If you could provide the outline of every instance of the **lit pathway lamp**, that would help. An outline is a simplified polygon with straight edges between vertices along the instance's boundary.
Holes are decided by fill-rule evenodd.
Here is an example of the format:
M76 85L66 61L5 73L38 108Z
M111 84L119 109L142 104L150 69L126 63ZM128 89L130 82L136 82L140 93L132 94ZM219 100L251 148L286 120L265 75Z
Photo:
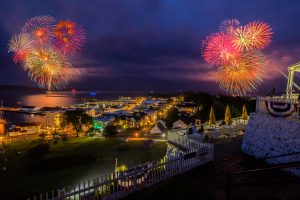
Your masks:
M230 110L229 105L226 106L226 107L224 120L227 126L228 125L232 122L232 120Z
M210 111L208 124L211 125L215 125L216 124L216 120L213 107L211 107Z
M240 117L244 120L244 124L245 122L248 118L248 115L247 110L245 105L244 103L242 110L242 116Z

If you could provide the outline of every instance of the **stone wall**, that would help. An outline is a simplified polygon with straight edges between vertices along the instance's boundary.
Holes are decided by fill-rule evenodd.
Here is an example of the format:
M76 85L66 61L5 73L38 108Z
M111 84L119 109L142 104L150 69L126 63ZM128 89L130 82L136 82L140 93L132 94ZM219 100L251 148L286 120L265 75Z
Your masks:
M263 159L267 157L272 156L290 153L296 152L300 152L300 119L296 120L297 119L283 118L277 117L277 118L267 114L257 113L251 113L245 132L245 135L243 139L242 150L244 152L259 159ZM289 162L296 161L300 161L300 154L296 155L277 158L267 159L265 160L271 164ZM300 176L300 168L296 169L289 170L296 175Z

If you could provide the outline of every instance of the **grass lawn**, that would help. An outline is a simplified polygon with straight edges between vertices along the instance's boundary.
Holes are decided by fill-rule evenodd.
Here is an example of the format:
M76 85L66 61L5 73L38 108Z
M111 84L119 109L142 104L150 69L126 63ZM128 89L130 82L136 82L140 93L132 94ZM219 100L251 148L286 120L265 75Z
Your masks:
M28 149L38 144L38 141L17 141L9 144L10 148L15 150L9 150L4 154L0 154L0 199L25 199L41 192L49 192L62 186L76 183L80 181L94 178L114 171L115 162L115 158L118 158L118 164L124 164L129 167L136 164L162 158L166 152L166 143L162 142L157 143L153 149L149 150L142 149L142 141L135 141L123 142L119 140L100 138L86 138L73 138L64 142L59 140L57 144L50 142L50 150L46 155L37 157L31 156L26 153ZM4 165L8 168L5 172L1 171ZM9 158L6 163L5 158ZM22 154L18 155L19 150Z

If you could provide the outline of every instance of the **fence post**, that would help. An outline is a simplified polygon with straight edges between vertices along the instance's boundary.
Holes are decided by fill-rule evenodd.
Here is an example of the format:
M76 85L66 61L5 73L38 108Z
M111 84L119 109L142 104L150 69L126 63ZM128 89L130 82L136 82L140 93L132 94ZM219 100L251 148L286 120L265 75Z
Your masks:
M180 158L179 169L179 173L182 174L183 172L183 167L184 159L184 155L182 154L181 153Z
M210 160L213 161L214 161L214 145L213 142L210 146L210 152L211 156L210 154Z
M59 200L64 200L65 198L65 189L64 188L60 190L59 193Z
M133 190L136 190L137 186L137 164L134 169L133 180Z

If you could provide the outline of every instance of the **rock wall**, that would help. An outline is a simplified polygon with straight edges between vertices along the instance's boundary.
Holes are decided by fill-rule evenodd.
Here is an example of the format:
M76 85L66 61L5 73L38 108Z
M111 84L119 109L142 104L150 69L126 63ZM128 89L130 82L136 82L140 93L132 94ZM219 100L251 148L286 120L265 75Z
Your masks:
M250 118L247 125L244 138L243 137L242 151L250 155L260 159L263 159L267 157L296 152L300 152L300 119L281 118L277 118L267 114L257 113L251 113ZM267 159L265 161L271 164L290 162L295 161L300 161L300 154L296 155L277 158ZM290 171L300 177L300 168L288 170Z

